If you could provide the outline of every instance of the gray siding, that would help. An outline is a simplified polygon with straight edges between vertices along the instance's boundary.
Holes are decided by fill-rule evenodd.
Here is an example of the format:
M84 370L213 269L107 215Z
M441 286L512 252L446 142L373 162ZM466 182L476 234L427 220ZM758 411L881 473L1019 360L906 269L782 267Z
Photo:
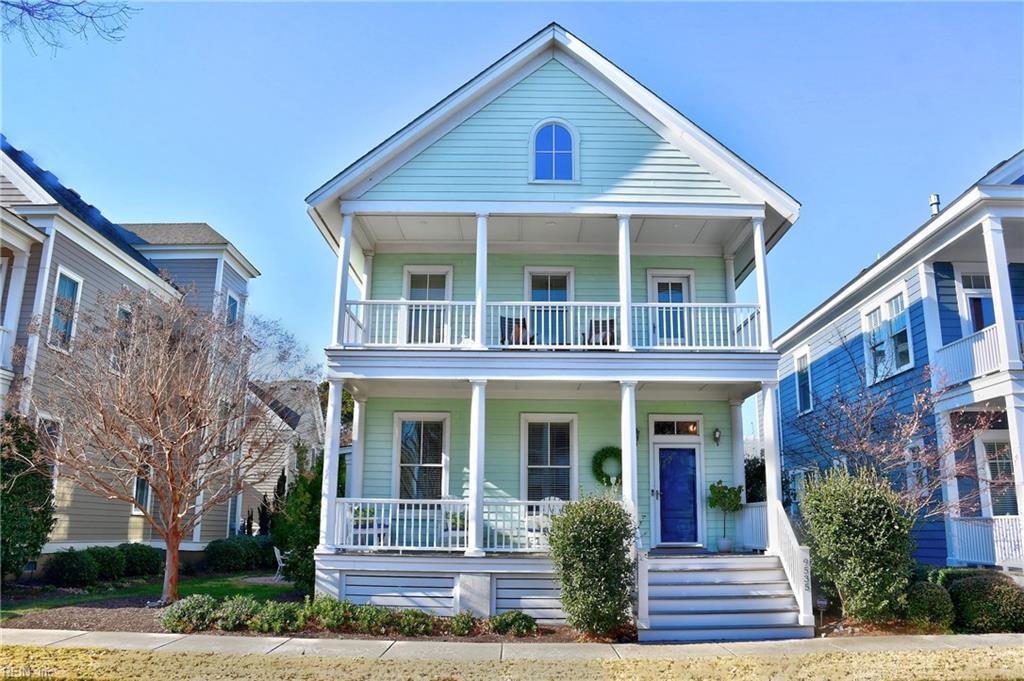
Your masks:
M193 259L154 259L153 261L161 271L166 273L177 286L186 290L190 290L188 299L195 304L197 308L212 311L214 307L217 264L217 260L213 258Z

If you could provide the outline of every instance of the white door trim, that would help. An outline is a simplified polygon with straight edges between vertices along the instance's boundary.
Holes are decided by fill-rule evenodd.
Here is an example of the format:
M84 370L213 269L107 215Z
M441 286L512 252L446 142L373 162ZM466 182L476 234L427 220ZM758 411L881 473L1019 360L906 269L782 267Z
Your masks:
M678 280L683 279L687 279L687 293L688 297L686 302L695 302L695 272L692 270L676 269L647 269L648 302L657 303L657 291L656 286L659 281Z
M650 414L648 427L651 495L650 494L651 547L663 546L684 547L701 547L706 545L705 518L704 460L703 447L703 417L699 415L671 414ZM661 541L660 512L660 472L659 451L661 447L676 448L694 448L696 456L696 485L697 543L670 543ZM656 420L695 420L698 424L698 435L654 435L654 425Z

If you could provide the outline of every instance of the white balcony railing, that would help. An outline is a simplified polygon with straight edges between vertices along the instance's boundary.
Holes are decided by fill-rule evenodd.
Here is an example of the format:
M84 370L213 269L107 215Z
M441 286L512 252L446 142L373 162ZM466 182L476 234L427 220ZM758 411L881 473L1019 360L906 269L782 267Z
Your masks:
M781 503L777 500L767 505L767 522L771 526L770 534L775 536L778 543L777 551L792 590L800 609L800 624L813 624L811 573L810 553L808 547L800 545L790 521Z
M347 312L342 343L353 346L378 346L391 347L414 346L432 346L453 347L472 340L473 334L475 304L471 302L438 301L424 302L394 301L354 301L346 304Z
M955 385L974 378L998 371L1002 363L1002 359L996 325L990 325L977 332L943 346L936 351L933 370L941 383L947 386Z
M553 518L562 512L567 502L558 500L534 501L508 500L484 500L484 526L483 549L489 551L522 553L527 552L546 552L548 548L548 536Z
M744 504L737 516L737 539L740 546L745 549L758 550L764 550L768 545L767 502L753 502Z
M955 560L962 563L1005 566L1010 565L1024 567L1024 550L1022 546L1020 516L997 516L990 518L974 517L960 517L952 519L952 546Z
M10 369L12 365L12 350L14 338L13 330L4 327L0 327L0 368Z
M642 303L633 305L633 340L635 347L645 349L718 350L755 350L760 348L759 306L746 304L662 303Z
M467 546L466 524L468 505L465 499L423 500L395 499L349 499L338 499L336 510L338 516L336 545L342 549L377 551L408 551L421 550L444 551L464 551Z
M587 349L617 347L619 343L620 317L620 306L614 302L503 302L488 304L485 341L488 346L498 348L553 349Z

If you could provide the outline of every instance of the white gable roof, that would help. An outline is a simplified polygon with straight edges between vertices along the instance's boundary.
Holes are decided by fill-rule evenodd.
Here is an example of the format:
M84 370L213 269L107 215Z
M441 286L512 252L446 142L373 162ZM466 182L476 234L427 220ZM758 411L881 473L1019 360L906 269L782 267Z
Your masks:
M306 198L310 214L330 244L335 245L340 222L337 201L357 197L541 64L556 56L575 66L583 77L630 109L637 117L737 192L747 201L767 206L769 246L798 218L800 205L796 200L745 161L610 61L560 26L552 23L524 42L345 169Z

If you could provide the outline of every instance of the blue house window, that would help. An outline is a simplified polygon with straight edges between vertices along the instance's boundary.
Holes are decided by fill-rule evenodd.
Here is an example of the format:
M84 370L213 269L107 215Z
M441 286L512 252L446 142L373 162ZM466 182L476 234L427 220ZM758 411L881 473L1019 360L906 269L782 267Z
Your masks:
M553 122L543 123L535 132L533 141L534 163L533 181L543 181L570 182L575 181L574 136L567 126L561 123Z

